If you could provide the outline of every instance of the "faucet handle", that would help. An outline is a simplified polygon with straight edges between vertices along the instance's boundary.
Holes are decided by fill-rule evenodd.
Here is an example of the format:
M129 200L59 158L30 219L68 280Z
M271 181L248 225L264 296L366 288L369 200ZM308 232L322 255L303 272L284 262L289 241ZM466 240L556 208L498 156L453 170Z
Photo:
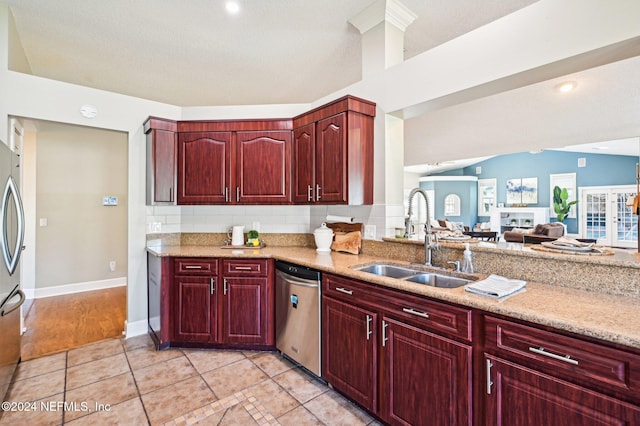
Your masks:
M448 264L453 264L454 266L455 272L460 272L461 270L461 265L460 261L456 261L458 260L454 261L447 261Z

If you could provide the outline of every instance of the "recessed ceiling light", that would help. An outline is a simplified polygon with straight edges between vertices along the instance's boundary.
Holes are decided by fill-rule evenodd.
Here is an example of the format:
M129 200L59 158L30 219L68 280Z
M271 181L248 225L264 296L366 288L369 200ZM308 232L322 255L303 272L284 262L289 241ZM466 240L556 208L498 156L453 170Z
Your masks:
M228 1L227 3L226 1L225 7L228 13L232 14L236 14L240 11L240 7L238 3L234 1Z
M569 92L573 90L577 87L577 82L573 81L565 81L555 86L555 89L561 92Z
M86 118L90 119L96 117L97 113L97 109L95 106L86 104L88 105L85 105L81 106L80 111L81 115Z

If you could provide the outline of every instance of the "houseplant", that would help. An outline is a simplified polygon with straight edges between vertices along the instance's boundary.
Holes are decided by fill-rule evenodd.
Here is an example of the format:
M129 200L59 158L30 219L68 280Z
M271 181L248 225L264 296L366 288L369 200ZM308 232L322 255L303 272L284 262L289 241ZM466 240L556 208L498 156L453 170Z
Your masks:
M557 216L557 220L560 222L564 222L568 215L572 206L577 204L578 200L570 201L568 202L569 195L566 188L560 188L559 186L555 186L553 190L553 203L554 211Z

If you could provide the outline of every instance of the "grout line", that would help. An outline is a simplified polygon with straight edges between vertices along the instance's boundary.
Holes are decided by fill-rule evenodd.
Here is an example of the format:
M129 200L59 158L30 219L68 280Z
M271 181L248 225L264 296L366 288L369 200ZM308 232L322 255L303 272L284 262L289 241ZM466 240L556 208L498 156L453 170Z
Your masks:
M126 361L129 368L129 373L131 374L137 394L137 397L139 400L148 423L150 426L151 422L145 405L142 400L142 396L134 373L130 362L128 356L128 352L124 344L124 338L123 341L123 348Z

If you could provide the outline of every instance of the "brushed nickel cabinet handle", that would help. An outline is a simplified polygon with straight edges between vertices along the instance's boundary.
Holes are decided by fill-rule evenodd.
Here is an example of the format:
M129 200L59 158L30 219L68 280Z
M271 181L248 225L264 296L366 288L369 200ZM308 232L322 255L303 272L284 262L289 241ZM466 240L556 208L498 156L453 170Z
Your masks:
M369 340L370 340L370 336L371 336L373 332L372 333L371 327L372 319L373 319L370 315L366 315L366 339Z
M387 322L383 320L382 323L382 345L383 347L386 346L386 342L388 341L387 333L386 332L388 325L388 323Z
M229 192L228 187L225 186L224 191L225 199L225 203L229 202Z
M353 291L345 289L346 288L335 288L335 290L346 294L351 295L353 294Z
M492 387L493 383L491 379L491 369L493 365L491 361L492 360L486 359L486 372L487 376L486 383L486 391L488 395L491 395Z
M560 355L550 352L549 352L542 347L529 347L529 351L544 356L574 365L578 365L579 363L577 360L573 359L568 355Z
M311 185L308 185L308 201L313 201L312 189Z
M200 265L186 265L185 264L184 269L196 269L200 270L204 268Z
M240 200L240 188L238 187L236 187L236 202L239 202Z
M425 318L427 318L428 320L429 316L428 313L418 311L412 308L403 308L402 310L407 313Z
M215 280L214 278L210 278L210 294L213 295L215 291Z
M316 201L319 201L321 198L321 194L320 196L321 189L320 185L316 184Z
M227 280L225 279L223 279L223 294L226 295L227 293Z
M247 266L234 266L233 269L236 270L240 270L251 271L252 269L251 267Z

